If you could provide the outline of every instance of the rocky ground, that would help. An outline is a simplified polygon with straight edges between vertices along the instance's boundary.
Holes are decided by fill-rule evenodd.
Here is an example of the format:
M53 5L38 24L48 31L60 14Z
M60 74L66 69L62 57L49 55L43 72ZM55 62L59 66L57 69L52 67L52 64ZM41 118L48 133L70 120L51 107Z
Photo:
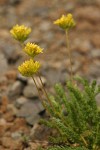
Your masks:
M9 32L13 25L18 24L23 24L31 27L32 31L31 35L28 41L34 42L38 44L44 48L44 53L40 55L36 58L40 60L42 65L41 70L41 77L45 86L49 91L53 91L53 85L58 82L65 83L66 77L69 78L69 64L68 55L66 47L66 41L64 32L58 27L53 24L53 21L60 17L62 14L66 14L70 12L74 15L77 25L70 33L70 47L72 52L73 62L73 71L74 75L78 74L88 78L89 80L96 79L99 84L100 82L100 77L99 79L100 71L100 0L63 0L61 1L55 0L0 0L0 150L35 150L41 144L44 148L48 143L48 135L52 134L51 130L43 126L38 124L39 119L44 116L44 109L39 98L38 93L31 78L25 78L20 75L17 70L17 66L27 57L22 53L19 43L12 38ZM98 97L98 104L100 104L100 101ZM41 89L41 86L38 87Z

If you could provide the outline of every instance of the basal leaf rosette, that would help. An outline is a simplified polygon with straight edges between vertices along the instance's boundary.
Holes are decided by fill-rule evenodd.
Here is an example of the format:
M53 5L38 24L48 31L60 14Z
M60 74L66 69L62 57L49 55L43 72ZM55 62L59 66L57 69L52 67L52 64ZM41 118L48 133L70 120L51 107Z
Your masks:
M23 25L18 25L18 24L14 26L13 27L10 31L10 32L14 38L20 42L22 42L23 43L28 37L31 32L31 28L27 27Z
M28 60L21 64L18 68L19 72L24 76L28 77L32 77L35 73L37 73L41 65L40 62L36 61L32 60L34 59L29 59L31 60Z

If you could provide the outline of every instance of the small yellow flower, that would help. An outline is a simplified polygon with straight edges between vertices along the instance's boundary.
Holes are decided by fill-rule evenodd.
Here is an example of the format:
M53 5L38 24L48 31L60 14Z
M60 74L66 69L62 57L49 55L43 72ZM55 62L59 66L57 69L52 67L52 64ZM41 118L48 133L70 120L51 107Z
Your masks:
M32 60L34 59L29 59L31 60L26 61L18 67L19 72L24 76L29 77L33 76L34 73L35 75L36 71L37 73L40 67L40 63L37 61Z
M29 56L34 57L40 53L43 53L43 49L38 46L38 45L28 42L23 50L23 51L29 55Z
M15 25L10 31L10 32L15 39L21 42L24 42L28 37L31 32L31 28L25 27L27 26L22 25L18 26L20 25Z
M55 24L61 27L62 29L67 30L68 30L75 26L75 22L73 18L72 14L68 14L67 16L63 15L62 16L61 18L56 20L55 22L54 20L54 24Z

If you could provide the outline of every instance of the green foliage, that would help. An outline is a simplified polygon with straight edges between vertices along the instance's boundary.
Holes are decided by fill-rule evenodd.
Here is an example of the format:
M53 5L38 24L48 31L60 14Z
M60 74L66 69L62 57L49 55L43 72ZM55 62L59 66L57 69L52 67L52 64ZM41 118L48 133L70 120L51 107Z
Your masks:
M51 147L46 150L88 150L86 148L80 147L75 148L60 146L62 147L58 146L54 146L56 147Z
M53 128L57 130L58 135L55 136L57 137L50 137L50 141L54 144L59 145L58 146L50 148L46 149L48 150L66 150L64 149L72 150L73 148L73 144L77 144L78 146L73 149L76 150L83 150L87 149L92 150L100 150L100 113L96 103L96 97L100 92L100 86L96 84L96 81L93 81L90 85L88 81L80 77L78 77L74 79L78 82L76 84L72 84L72 83L68 81L67 84L67 92L65 92L65 91L61 84L56 84L55 87L55 96L52 95L49 97L53 107L49 106L49 104L45 103L47 110L51 116L49 120L42 121L42 123L43 123L51 128Z
M46 149L49 150L89 150L87 148L83 147L75 147L77 148L73 147L61 146L53 146ZM40 150L44 150L41 148L37 149Z

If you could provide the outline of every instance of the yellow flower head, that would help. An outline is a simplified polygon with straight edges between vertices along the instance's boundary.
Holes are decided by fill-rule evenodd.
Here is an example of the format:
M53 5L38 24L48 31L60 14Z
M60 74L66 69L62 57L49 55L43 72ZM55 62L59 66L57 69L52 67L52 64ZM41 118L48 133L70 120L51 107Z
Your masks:
M61 27L62 29L67 30L68 30L75 26L75 22L73 18L72 14L68 14L67 16L64 15L63 14L61 18L55 21L54 20L54 24L55 24Z
M15 39L21 42L24 42L28 37L31 32L31 28L29 28L23 25L19 26L20 25L15 25L10 31L10 32Z
M31 60L26 61L18 67L19 72L24 76L29 77L33 76L34 73L35 75L36 71L37 73L40 67L40 63L37 61L32 60L34 59L29 59Z
M38 46L38 45L28 42L23 50L23 51L29 55L29 56L34 57L40 53L43 53L43 49Z

